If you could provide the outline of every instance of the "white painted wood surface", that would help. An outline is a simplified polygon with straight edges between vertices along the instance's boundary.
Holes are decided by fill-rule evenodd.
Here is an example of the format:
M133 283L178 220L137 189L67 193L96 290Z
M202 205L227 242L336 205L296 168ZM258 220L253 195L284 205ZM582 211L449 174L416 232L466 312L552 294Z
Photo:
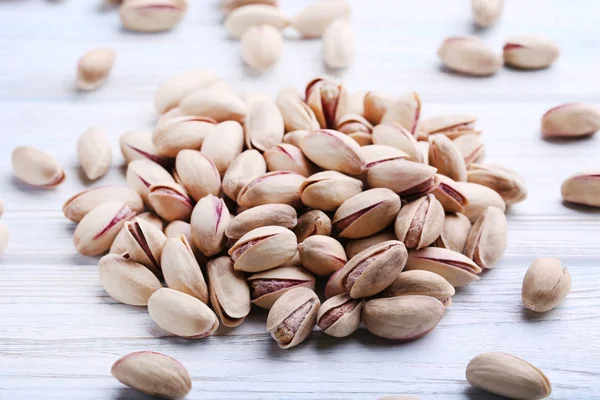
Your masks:
M314 76L324 74L318 41L286 40L282 62L265 76L254 76L241 65L238 42L227 39L215 1L193 0L188 14L179 28L167 34L145 35L122 31L115 11L100 10L99 1L3 0L0 4L0 196L6 202L5 222L13 235L6 254L0 261L0 399L146 399L110 377L110 364L126 353L147 349L163 352L181 360L193 377L192 399L375 399L388 394L413 394L425 399L483 399L494 398L469 388L463 373L470 358L484 351L503 351L519 355L544 370L553 384L553 399L600 399L600 219L596 211L567 208L560 203L560 184L569 174L599 165L600 137L563 143L541 141L538 122L545 109L565 101L599 102L600 6L596 0L508 0L503 20L494 28L476 32L471 24L468 0L385 0L353 1L357 55L351 69L339 75L351 90L376 89L397 92L417 89L423 100L425 117L442 112L467 112L479 115L490 160L501 162L523 174L529 184L529 198L509 211L509 246L503 261L480 281L460 291L437 329L422 339L407 344L378 340L363 329L343 341L315 332L306 343L290 351L280 351L264 330L265 313L259 312L237 330L220 331L220 335L196 342L168 337L154 325L144 309L116 304L99 286L95 259L77 255L70 240L75 226L62 218L62 201L85 186L77 167L76 140L92 124L105 128L114 142L115 166L99 183L124 183L117 137L127 129L149 128L154 120L152 97L158 84L172 74L193 67L215 68L235 89L275 92L283 85L301 87ZM550 35L561 45L562 56L552 68L534 73L504 69L490 79L459 77L440 70L434 51L445 36L475 33L500 50L505 35L531 33ZM573 275L573 290L563 305L545 315L533 316L523 311L520 298L521 280L531 260L539 256L559 256ZM14 181L10 168L10 151L17 145L35 145L55 155L66 167L68 181L56 191L32 190ZM119 56L108 84L96 93L82 94L73 91L76 60L85 51L100 44L115 48ZM311 0L283 1L283 9L292 15Z

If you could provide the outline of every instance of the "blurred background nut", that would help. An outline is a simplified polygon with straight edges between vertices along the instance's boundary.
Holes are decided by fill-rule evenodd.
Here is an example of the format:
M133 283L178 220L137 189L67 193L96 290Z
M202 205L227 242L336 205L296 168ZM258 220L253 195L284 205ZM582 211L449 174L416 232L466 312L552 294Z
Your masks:
M122 24L128 30L140 32L157 32L166 31L171 29L180 22L187 10L188 0L127 0L120 7L119 12Z
M324 31L322 39L322 45L323 59L326 66L337 69L348 68L352 62L354 57L354 37L350 23L345 18L337 18Z
M504 5L504 0L472 0L471 3L473 18L476 24L481 27L487 27L495 24L502 14Z
M494 74L499 70L502 65L502 59L495 51L488 47L484 41L474 36L464 36L460 37L450 37L443 41L438 51L438 55L445 66L451 70L467 75L478 76L489 76Z
M30 185L37 187L50 189L58 186L63 183L66 178L64 170L52 156L42 151L32 147L20 146L13 149L12 156L12 166L13 172L18 179Z
M312 3L291 19L290 25L305 37L320 37L325 31L328 26L337 18L350 19L351 13L350 4L345 0L325 0Z
M287 19L279 8L271 5L257 4L250 4L237 8L227 15L225 22L225 27L230 36L238 39L243 37L243 34L254 26L264 25L268 25L279 30L285 28L289 23Z
M279 60L281 56L283 45L283 39L280 31L276 28L269 25L264 24L251 26L245 30L241 37L241 55L246 64L255 70L260 72L264 72L273 67Z
M89 50L81 57L78 63L77 74L77 85L80 90L91 91L96 89L103 85L103 84L108 77L112 69L117 54L111 49L103 48Z
M600 108L591 104L579 103L567 103L555 107L549 110L542 116L541 125L542 135L547 138L551 138L555 137L562 138L576 138L591 135L600 129Z
M549 66L560 56L560 49L553 41L545 37L534 35L523 35L521 36L514 36L507 39L503 49L503 55L505 64L516 68L529 69L541 69Z
M589 171L575 174L564 181L561 188L561 193L564 201L572 203L596 207L600 207L600 170L591 170Z
M217 82L219 78L216 73L210 70L202 69L192 69L176 74L172 76L160 85L156 93L154 101L156 110L160 115L178 106L181 100L191 93L200 89L209 87Z

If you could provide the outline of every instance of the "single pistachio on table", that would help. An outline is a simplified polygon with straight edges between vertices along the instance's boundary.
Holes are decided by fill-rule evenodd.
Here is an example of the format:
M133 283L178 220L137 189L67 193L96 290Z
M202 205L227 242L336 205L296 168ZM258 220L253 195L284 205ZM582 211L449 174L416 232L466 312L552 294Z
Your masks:
M303 183L300 188L302 202L307 206L317 209L327 211L334 211L345 201L353 196L362 192L363 186L361 181L343 174L336 171L323 171L309 176Z
M213 311L205 304L196 298L185 293L168 288L162 288L153 293L148 302L148 311L153 321L161 328L171 334L181 337L192 339L196 339L203 338L210 335L215 332L219 325L219 320Z
M267 318L266 329L277 343L281 349L285 349L293 347L299 344L309 336L316 323L317 316L320 306L320 302L318 297L315 292L308 288L304 287L295 287L282 295L273 305L270 310Z
M127 251L128 243L126 239L127 229L123 226L113 241L111 246L109 252L110 253L121 255L127 255ZM159 216L152 212L144 212L137 215L136 214L136 218L142 219L148 222L153 225L159 230L163 231L163 221Z
M100 281L104 289L113 299L124 304L139 306L146 306L149 298L154 292L162 287L162 285L156 276L147 268L143 265L117 254L108 254L100 259L98 266Z
M458 137L453 140L454 143L464 157L465 163L468 166L474 163L483 161L485 157L485 147L480 135L478 134L466 134Z
M301 262L304 267L315 275L322 276L329 276L346 264L347 260L343 246L335 239L331 237L322 235L313 235L298 244L298 251Z
M18 179L32 186L47 189L55 188L60 185L65 181L66 177L64 170L56 160L47 153L32 147L18 146L12 150L12 166L13 172Z
M242 58L246 64L256 71L265 72L270 69L280 60L283 46L283 38L279 29L267 24L261 24L248 27L241 36L241 42L240 46Z
M356 141L361 146L369 145L372 144L372 135L371 135L373 127L365 118L357 114L347 113L337 120L335 128L338 131L347 135Z
M185 14L187 10L188 0L128 0L121 5L119 11L121 22L124 28L131 31L142 32L159 32L168 31L178 24Z
M484 41L474 36L449 37L443 41L437 53L444 65L451 70L467 75L478 76L489 76L494 74L499 70L502 65L502 59L495 51L488 47Z
M288 26L289 22L280 9L269 5L255 4L251 4L236 9L229 13L225 21L225 27L229 35L234 38L240 39L247 30L254 26L264 25L268 25L279 30L283 29Z
M402 271L395 281L382 292L382 296L387 297L392 297L412 295L421 295L433 297L440 301L445 307L449 307L452 303L452 297L455 293L454 287L445 279L441 276L432 272L423 270Z
M354 299L350 297L347 292L333 297L324 302L319 309L317 317L317 325L322 331L328 335L336 337L344 337L348 336L357 330L361 321L361 316L364 305L364 300Z
M109 171L112 160L112 151L110 142L107 135L103 130L96 128L90 128L83 133L78 140L77 149L79 162L82 169L88 179L93 181L98 179L105 175Z
M331 275L327 281L325 289L325 298L328 299L337 295L347 292L346 288L342 279L342 275L341 274L343 269L341 269L336 271Z
M170 173L158 164L146 159L141 159L130 162L127 168L126 179L128 186L137 192L143 200L145 204L149 204L149 189L153 184L158 183L164 184L169 183L176 183Z
M284 121L284 125L287 132L298 130L306 130L311 131L320 127L319 123L312 109L305 103L300 94L295 88L287 87L280 91L276 99L276 103L280 111Z
M243 273L233 269L233 263L229 257L224 256L209 261L206 267L209 281L209 288L211 304L224 326L231 327L239 326L245 319L250 312L251 306L250 290Z
M121 152L127 164L133 161L147 159L156 163L164 167L168 167L171 162L167 158L160 156L152 141L152 132L137 130L126 132L120 136L120 146Z
M419 151L422 158L422 163L429 165L429 149L430 147L429 142L423 140L419 140L416 145L417 150Z
M7 226L3 224L0 224L0 256L2 256L5 252L7 247L8 247L10 236L9 231Z
M74 222L78 222L89 212L99 205L109 201L123 201L133 210L138 213L143 211L144 207L141 197L132 189L126 186L109 185L111 186L102 186L85 190L76 194L67 200L63 205L63 212L66 218Z
M301 204L300 193L300 187L305 180L304 176L288 171L277 171L264 174L247 183L238 193L237 203L241 206L248 208L266 204L287 204L293 206L297 206Z
M325 30L322 37L322 49L323 61L328 68L339 69L348 68L354 59L355 48L353 31L349 21L344 18L338 18L331 22Z
M408 249L420 249L428 246L434 242L440 235L442 231L445 216L443 207L437 199L431 194L429 194L413 201L402 207L395 221L395 233L399 240L403 242Z
M297 244L296 237L293 232L288 229L278 226L266 226L252 230L243 236L229 249L228 253L234 262L234 268L239 271L250 272L258 272L268 270L279 266L293 258L297 251Z
M335 19L342 18L348 20L350 19L351 11L350 4L345 0L324 0L312 4L308 6L290 20L290 25L305 37L321 37L327 28Z
M158 123L156 128L153 133L152 138L153 143L159 155L163 157L175 158L180 151L186 149L200 150L202 144L207 136L215 129L216 121L210 118L194 116L182 116L173 118L163 123Z
M208 305L209 295L207 285L199 265L194 255L192 247L184 235L180 235L167 238L162 249L161 260L161 269L166 283L169 288L185 293L198 299Z
M437 178L439 182L438 186L432 193L441 204L446 212L456 212L460 213L464 212L464 208L468 203L467 197L463 194L455 181L445 175L437 174Z
M248 111L244 123L245 143L248 149L256 149L263 152L281 143L284 135L284 121L280 110L270 96L256 96L246 95L242 97L248 107Z
M205 88L209 87L216 83L219 79L218 75L213 71L205 69L188 70L172 76L160 85L156 93L154 101L156 111L160 114L162 114L178 106L182 99L186 97L193 92Z
M224 0L220 2L224 13L228 14L236 9L249 5L261 4L274 7L279 7L279 0Z
M396 123L406 129L410 134L415 135L420 118L421 110L421 103L419 95L415 92L411 92L402 95L397 98L388 106L386 111L380 123Z
M222 185L223 192L231 199L236 200L241 189L247 184L267 172L267 168L266 163L262 155L256 150L252 149L243 152L235 158L223 176Z
M589 104L581 103L567 103L555 107L547 111L542 118L542 135L547 138L576 138L591 135L600 129L600 107Z
M358 91L348 95L348 106L346 112L348 114L358 115L359 116L364 117L365 111L364 104L364 100L368 91Z
M208 134L202 144L201 151L207 158L211 160L219 172L222 177L228 168L237 156L241 155L244 145L244 135L243 128L237 121L226 121L220 123L214 127L213 131Z
M317 167L309 160L306 157L300 149L292 144L281 143L272 147L264 152L263 155L269 171L290 171L308 177L312 175L317 171Z
M501 16L503 11L504 4L504 0L471 0L471 5L473 17L476 24L481 27L488 27L496 23Z
M439 173L448 177L456 181L467 181L467 170L463 155L454 143L446 136L442 134L435 134L428 137L430 145L429 150L429 161L430 165L438 169Z
M473 134L478 134L482 133L475 128L476 117L468 114L441 114L420 121L418 130L425 133L425 137L436 134L443 134L453 140L461 136Z
M445 215L442 231L438 239L434 242L434 246L451 250L461 253L464 251L468 236L471 230L472 225L468 218L464 214L458 213L449 213Z
M379 163L370 167L367 173L366 180L370 187L379 188L385 188L394 192L405 198L413 198L422 196L435 190L440 183L436 175L436 168L420 163L410 161L403 159L396 159Z
M413 270L426 270L437 274L445 278L452 286L457 287L465 286L472 282L481 279L477 276L483 270L469 258L458 252L443 248L430 247L416 251L413 251L408 254L408 258L405 269L408 271Z
M600 170L589 170L589 171L578 173L570 177L564 181L561 187L561 192L563 200L567 202L595 207L600 207Z
M362 321L369 332L386 339L408 341L417 339L425 335L435 328L445 313L445 306L434 297L419 295L402 296L374 299L366 302L362 314Z
M370 91L365 94L363 102L364 116L371 124L376 125L380 124L383 117L388 107L392 104L394 100L394 96L388 93Z
M466 377L468 382L476 388L501 396L512 399L525 399L536 400L548 397L552 390L550 381L541 370L529 363L515 356L505 353L491 352L478 355L470 361L466 369Z
M148 351L141 351L129 354L119 359L112 365L111 373L117 380L123 384L148 395L172 399L180 399L186 396L190 391L192 387L192 382L188 372L184 366L176 360L170 357L160 353Z
M110 73L115 62L116 54L112 49L104 48L99 48L97 49L93 49L85 53L79 60L77 68L77 85L80 90L88 91L92 91L97 89L104 84Z
M372 131L372 140L374 144L390 146L398 149L407 154L410 161L418 162L422 162L423 158L417 146L417 141L411 133L399 124L394 122L393 122L376 125Z
M225 233L231 217L228 209L223 199L217 197L211 194L201 198L194 208L191 217L191 230L193 241L196 247L204 256L209 257L218 254L224 250L227 239Z
M511 205L516 204L525 200L527 196L527 189L525 181L514 171L499 165L487 164L480 164L472 163L469 167L467 174L468 182L476 183L490 188L497 192L503 199L506 205Z
M218 122L231 121L242 122L247 114L247 107L240 97L228 91L221 90L214 88L206 88L193 92L181 100L179 107L184 115L188 115L212 118Z
M297 212L293 207L283 204L265 204L248 209L233 217L225 229L225 234L228 238L237 240L247 233L254 229L265 226L281 226L292 230L297 224Z
M299 148L301 147L301 143L302 139L310 132L307 130L294 130L285 134L283 138L283 143L286 143L291 144Z
M148 201L150 205L158 215L166 221L171 221L178 220L189 221L193 208L193 204L185 189L176 183L169 182L167 183L156 183L149 187Z
M325 169L332 170L353 175L358 175L362 173L365 167L364 162L360 154L360 147L357 142L344 134L333 130L325 129L321 129L310 132L302 139L301 148L305 155L312 161L320 167Z
M408 155L404 152L394 147L383 145L371 144L373 145L366 145L361 147L361 154L365 162L365 166L367 170L376 165L380 163L395 160L404 159L408 159Z
M162 275L160 262L163 247L167 238L162 231L152 224L140 218L136 218L125 223L125 240L127 253L129 258L146 266L159 277Z
M379 232L384 229L393 222L401 208L400 197L391 190L382 188L368 190L358 194L345 201L337 210L332 220L333 226L339 237L353 239L364 238Z
M485 186L479 184L467 182L456 182L459 189L467 199L467 203L465 207L464 213L473 224L487 208L491 206L499 208L503 213L506 209L506 204L500 195L495 191Z
M350 240L346 245L345 250L348 259L352 259L355 255L372 246L383 242L393 240L398 240L394 232L386 231L361 239Z
M535 312L546 312L558 306L566 297L571 289L571 276L567 268L563 267L560 260L556 258L544 257L536 259L528 269L523 280L522 289L522 299L526 308Z
M361 252L348 261L340 274L340 278L347 291L352 298L363 298L373 296L381 292L393 282L403 270L407 259L407 253L405 245L401 242L396 240L392 240L374 245Z
M296 226L293 230L297 238L298 243L301 243L309 237L316 235L330 236L332 231L332 223L330 218L326 214L319 210L311 210L303 214L298 218L298 222Z
M197 201L209 194L218 195L221 187L221 178L218 170L211 160L199 151L186 149L179 152L176 159L175 165L179 184L184 187L190 196Z
M523 35L521 36L514 36L507 39L503 49L503 55L505 64L515 68L526 69L541 69L549 67L560 55L560 50L556 43L548 38L536 35Z
M313 111L322 129L334 128L339 118L346 114L348 94L344 86L333 81L327 78L315 78L307 84L305 91L306 98L306 102Z

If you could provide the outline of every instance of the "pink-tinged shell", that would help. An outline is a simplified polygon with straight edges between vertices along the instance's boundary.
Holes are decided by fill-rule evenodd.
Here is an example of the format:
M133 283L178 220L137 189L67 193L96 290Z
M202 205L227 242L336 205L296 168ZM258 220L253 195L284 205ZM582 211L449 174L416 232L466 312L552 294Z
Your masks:
M580 103L569 103L552 108L545 113L542 118L542 133L544 137L556 137L573 138L591 135L600 129L600 107L588 104Z

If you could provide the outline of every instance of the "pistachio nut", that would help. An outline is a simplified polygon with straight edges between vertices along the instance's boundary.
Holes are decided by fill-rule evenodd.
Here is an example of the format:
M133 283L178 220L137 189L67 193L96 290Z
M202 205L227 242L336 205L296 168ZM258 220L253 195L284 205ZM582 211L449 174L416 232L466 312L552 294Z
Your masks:
M95 90L104 84L110 73L114 64L116 54L112 49L104 48L99 48L97 49L93 49L85 53L79 60L77 68L77 85L80 90L89 91Z
M301 150L296 146L284 143L281 143L265 151L263 155L269 171L290 171L308 177L316 172L317 168L311 161L306 158Z
M145 159L141 159L130 162L127 168L126 178L128 186L137 192L143 200L145 204L149 204L149 188L156 183L164 184L169 183L175 183L173 178L170 173L158 164L152 161Z
M302 202L307 206L317 209L327 211L333 211L350 198L362 192L363 185L360 180L350 177L336 171L324 171L309 176L303 183L300 188Z
M210 118L193 116L180 116L158 124L153 134L152 141L160 156L174 158L181 150L186 149L200 150L201 147L206 137L215 130L216 121Z
M191 229L193 241L202 254L208 257L213 256L224 250L226 242L225 230L226 230L230 220L230 213L223 199L217 197L209 193L199 201L194 208L191 217Z
M350 19L351 11L350 4L345 0L324 0L312 4L303 9L301 12L291 19L290 25L305 37L318 37L322 36L326 29L335 19L342 18L348 20Z
M442 134L435 134L428 137L430 145L429 150L429 161L430 165L438 169L439 173L448 177L456 181L467 181L467 170L463 155L452 141L446 136Z
M348 106L345 114L359 115L358 116L364 117L365 111L364 104L364 100L368 91L357 91L359 92L350 93L348 96Z
M515 68L528 69L541 69L549 67L560 55L560 50L556 43L548 38L542 36L532 35L525 35L521 36L514 36L507 39L503 49L503 55L505 64Z
M359 300L351 298L347 293L344 293L333 297L324 302L319 309L317 317L317 324L320 329L328 335L336 337L344 337L348 336L357 330L361 321L361 316L364 305L364 300Z
M250 290L243 273L239 271L234 270L233 263L229 257L224 256L209 261L207 265L207 271L209 283L210 300L215 312L219 317L223 325L229 327L234 327L239 326L250 312L251 306Z
M458 188L467 197L467 204L464 213L473 224L487 208L491 206L499 208L503 213L506 209L506 204L500 195L495 191L485 186L479 184L467 182L457 182Z
M408 254L408 258L405 269L408 270L426 270L437 274L445 278L452 286L457 287L465 286L474 281L480 279L477 275L483 270L469 258L458 252L443 248L430 247L416 251L413 251Z
M544 257L536 259L531 265L527 271L524 278L522 288L522 299L525 307L535 312L546 312L558 306L566 297L571 289L571 277L567 268L563 267L560 260L556 258Z
M466 196L461 191L456 182L452 179L440 174L436 174L439 184L439 185L432 193L441 204L446 212L456 212L460 213L464 212L464 208L468 203Z
M352 197L344 202L337 210L332 221L334 230L337 232L339 237L353 239L364 238L372 235L386 228L396 217L400 210L401 204L399 196L390 190L382 188L367 190Z
M423 140L419 140L416 146L422 158L422 163L429 165L429 149L430 147L429 142Z
M110 253L126 256L128 257L127 251L128 243L126 239L127 230L124 226L118 233L111 245L109 252ZM136 217L144 220L155 226L158 229L162 231L163 229L163 223L162 219L152 212L145 212L137 215Z
M212 118L218 122L229 121L233 121L242 122L246 115L247 111L247 106L238 96L228 91L221 90L214 88L207 88L193 92L181 100L179 107L184 115L188 115Z
M223 192L231 199L236 200L241 190L246 184L263 175L267 172L266 162L261 154L256 150L246 150L236 157L230 165L223 177L222 186Z
M299 205L301 201L300 198L300 187L305 179L302 175L287 171L277 171L264 174L247 183L239 192L237 201L240 206L247 207L252 207L267 204L287 204L293 206Z
M468 182L476 183L490 188L497 192L503 199L506 205L511 205L516 204L525 200L527 196L527 189L525 181L514 171L499 165L487 164L480 164L472 163L469 167L467 174L468 178Z
M360 115L351 113L347 113L337 120L336 125L336 130L347 135L356 141L360 146L364 146L372 144L372 135L371 135L373 127L365 118Z
M148 302L148 311L153 321L162 329L174 335L191 339L199 339L210 335L215 332L219 325L218 319L214 312L205 304L196 298L185 293L168 288L162 288L153 293Z
M167 221L181 220L185 221L189 220L193 209L193 205L192 201L183 187L175 183L164 183L166 184L157 183L149 187L149 191L148 198L150 205L160 217Z
M258 272L268 270L280 266L292 258L296 254L297 248L296 236L289 229L278 226L266 226L252 230L243 236L230 248L228 253L234 262L234 268L239 271L250 272Z
M471 5L473 18L476 24L481 27L487 27L495 24L502 14L504 5L504 0L471 0Z
M456 146L464 157L465 163L468 166L475 162L481 162L485 157L485 147L480 135L478 134L465 134L454 139L453 141Z
M96 180L107 174L110 168L112 160L112 151L110 142L106 134L103 130L96 128L90 128L84 132L78 141L77 148L78 156L80 165L84 173L89 180Z
M379 188L385 188L399 194L400 196L409 198L422 196L433 191L439 185L439 181L436 175L436 168L420 163L410 161L403 159L397 159L379 163L369 168L366 179L368 184L372 187Z
M388 106L386 111L380 123L396 123L407 130L410 134L415 135L417 127L418 126L421 112L421 103L419 95L415 92L411 92L402 95L397 98Z
M244 33L250 28L255 26L266 25L270 26L278 30L285 28L289 23L288 19L285 17L280 8L268 5L256 4L251 4L236 9L229 13L225 21L225 28L230 36L236 38L242 38Z
M119 302L130 305L139 306L146 306L149 298L154 292L162 287L161 283L155 275L146 267L134 261L117 254L108 254L100 259L98 266L100 281L105 291L114 299Z
M366 302L362 314L362 320L367 330L379 337L395 340L409 341L422 337L435 328L445 313L445 306L434 297L419 295L402 296L374 299Z
M348 93L343 86L327 78L315 78L307 84L305 91L306 95L306 102L313 111L322 129L335 127L337 121L346 113L348 97Z
M394 240L398 240L394 232L384 231L377 234L362 239L350 240L347 244L345 248L346 254L348 259L352 258L359 253L368 248L374 245L387 241Z
M331 237L322 235L314 235L307 238L298 245L298 251L302 265L308 270L318 276L329 276L346 264L347 260L343 246L335 239Z
M311 131L320 127L319 123L313 111L303 100L299 92L293 88L288 87L281 90L277 96L276 103L280 111L283 118L286 131L305 130Z
M159 116L156 123L155 128L161 127L162 125L171 121L172 120L177 118L184 117L179 107L174 107L165 112Z
M355 52L354 39L352 28L348 20L344 18L338 18L329 24L323 33L322 40L322 52L325 65L330 68L339 69L348 68L353 61Z
M0 224L0 256L2 256L5 252L7 247L8 247L10 236L9 231L7 226L3 224Z
M245 99L248 106L248 111L244 123L245 140L246 146L250 149L256 149L263 152L281 143L284 135L284 121L280 110L270 97L262 97L249 102L246 95Z
M235 216L226 227L225 233L228 238L237 240L247 233L254 229L264 226L281 226L292 230L297 225L297 214L295 209L289 205L281 204L265 204L248 209Z
M315 325L320 305L319 299L315 292L308 288L304 287L295 287L283 294L280 298L276 300L270 310L267 318L266 329L277 343L281 349L285 349L293 347L299 344L308 337Z
M178 24L185 14L187 10L188 0L128 0L121 5L119 11L121 22L124 28L131 31L142 32L157 32L168 31Z
M179 399L185 397L190 391L192 387L191 379L188 372L184 366L176 360L163 354L149 351L142 351L131 353L119 359L112 365L111 373L117 380L125 385L151 396L155 396L172 399Z
M143 211L144 207L142 199L134 190L126 186L110 185L112 186L102 186L85 190L76 194L67 200L63 205L63 212L66 218L74 222L78 222L89 212L99 205L109 201L123 201L134 211L138 213Z
M373 129L372 134L372 139L374 144L390 146L399 149L408 155L408 159L415 162L422 162L422 158L421 153L417 147L417 141L413 135L407 130L397 123L393 122L376 125Z
M302 139L310 132L307 130L294 130L285 134L283 138L283 142L286 143L291 144L299 148L301 147L301 143Z
M405 205L399 212L395 222L395 233L399 240L403 242L408 249L420 249L429 246L439 237L443 227L445 214L442 205L431 193Z
M403 271L391 285L382 292L382 296L391 297L413 295L421 295L433 297L437 299L448 308L452 302L452 297L455 293L454 287L445 279L441 276L432 272L424 270Z
M437 53L444 65L451 70L467 75L480 76L489 76L494 74L499 70L502 65L502 59L496 52L489 48L483 40L473 36L463 36L461 37L451 37L444 40Z
M164 167L168 167L170 163L168 159L159 155L157 150L154 146L152 139L152 133L147 131L130 131L121 135L120 140L120 147L123 157L127 163L137 160L147 159L156 163Z
M383 145L371 144L373 145L366 145L361 147L361 155L365 161L365 165L367 170L377 164L384 162L395 160L403 159L407 159L408 155L404 152L394 147Z
M554 107L545 113L542 118L542 133L544 137L558 137L571 138L591 135L600 129L600 108L593 105L581 103L569 103Z
M158 276L161 276L161 255L164 244L167 238L161 230L149 222L140 218L136 218L125 223L125 237L126 247L129 258L142 264L147 267Z
M298 243L301 243L309 237L316 235L330 236L332 231L332 222L328 215L319 210L311 210L303 214L298 218L298 222L294 230Z
M165 282L169 288L185 293L198 299L208 305L209 295L207 285L199 265L194 255L192 247L184 235L180 234L179 236L174 236L167 238L162 249L161 260L161 267Z
M218 195L221 187L221 178L218 170L211 160L199 151L186 149L179 152L175 161L177 175L180 183L194 200L197 201L209 194Z
M108 250L120 230L129 219L134 218L137 212L133 210L123 201L110 201L99 205L84 216L77 226L73 235L73 243L78 252L84 255L93 256L98 255Z
M424 132L426 137L430 135L438 134L442 134L449 137L451 139L455 139L461 136L473 134L479 135L482 132L475 130L475 123L477 118L468 114L441 114L420 121L418 130Z
M208 134L202 144L201 151L207 158L211 160L219 172L222 177L228 168L237 156L241 155L244 145L244 135L242 126L237 121L224 121L215 126L212 132Z
M198 90L210 87L220 79L214 71L203 69L194 69L182 72L171 77L161 84L156 93L154 102L156 110L160 115L178 106L181 101L190 94Z
M228 14L238 8L243 7L249 5L261 4L270 6L275 7L279 7L279 0L224 0L220 3L222 3L222 8L225 14Z
M248 27L241 36L241 56L245 63L253 69L260 72L264 72L270 69L280 60L283 46L283 37L279 29L267 24L260 24Z
M481 354L472 359L467 366L466 373L467 381L476 388L501 396L512 399L529 399L534 400L546 398L550 395L552 390L550 381L541 370L529 363L510 354L495 352Z
M371 91L366 94L363 101L364 112L364 116L371 124L376 125L380 124L383 117L386 112L388 107L392 104L394 100L393 96L387 93L379 92L375 92Z
M600 170L590 170L590 171L578 173L565 180L562 185L561 190L563 200L567 202L595 207L600 207Z
M506 218L503 211L495 207L488 207L479 217L473 226L468 236L464 251L465 255L473 260L476 264L485 269L489 269L493 268L503 255L507 245L507 229Z
M328 299L337 295L347 292L346 288L342 279L341 278L342 269L339 269L332 274L327 281L325 289L325 297Z
M66 178L64 170L52 156L42 151L32 147L21 146L14 148L12 154L12 166L13 172L18 179L32 186L51 189L56 187L63 183Z
M437 247L444 248L455 251L459 253L463 253L469 233L471 230L471 223L465 215L460 213L450 213L445 215L444 223L442 231L438 239L433 243Z
M333 170L353 175L357 175L363 172L364 168L364 161L360 154L360 146L354 140L339 132L327 129L321 129L310 132L302 139L301 148L305 155L312 161L319 166L325 169Z

